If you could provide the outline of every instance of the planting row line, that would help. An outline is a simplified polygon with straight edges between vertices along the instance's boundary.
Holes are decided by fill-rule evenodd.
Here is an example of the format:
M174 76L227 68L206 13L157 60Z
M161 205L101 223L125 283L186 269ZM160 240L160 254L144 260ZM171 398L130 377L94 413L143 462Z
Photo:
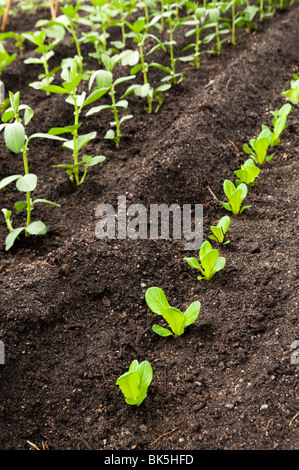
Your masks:
M255 179L260 172L258 165L262 167L273 158L274 154L267 156L267 150L277 145L280 141L279 136L286 127L287 117L293 108L288 102L280 110L273 112L273 131L263 125L261 133L256 140L250 140L251 150L246 143L243 147L245 152L249 153L250 157L241 168L234 173L239 177L236 181L236 186L229 180L224 181L224 191L229 200L229 203L222 202L223 207L236 215L242 213L244 209L251 206L240 206L247 194L247 185L252 186L257 183ZM200 301L193 302L184 313L170 305L163 290L158 287L150 287L145 294L146 303L152 312L161 316L168 325L170 329L154 324L152 328L155 333L163 337L173 336L175 338L182 335L186 327L194 323L199 316L201 305ZM117 379L116 383L120 388L128 404L139 406L146 397L148 388L153 378L153 370L151 364L147 361L140 362L133 360L127 372L123 374ZM195 258L184 258L190 266L200 271L199 279L211 280L213 276L225 266L225 258L219 256L219 249L213 249L209 241L205 241L200 248L199 257L200 262ZM224 241L231 222L230 217L224 216L217 225L210 227L213 233L209 238L221 244L228 244L228 240ZM291 89L283 93L287 100L295 104L299 103L298 76L294 75L291 85Z

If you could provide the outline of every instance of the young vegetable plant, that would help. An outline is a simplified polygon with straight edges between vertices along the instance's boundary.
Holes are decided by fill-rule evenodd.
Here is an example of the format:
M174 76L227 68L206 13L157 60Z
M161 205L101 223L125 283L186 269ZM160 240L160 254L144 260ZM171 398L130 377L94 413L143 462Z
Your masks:
M169 326L171 330L162 327L158 325L153 325L153 331L157 334L164 337L173 336L176 338L184 333L185 328L195 322L198 317L201 307L201 303L197 301L192 303L183 314L179 309L170 306L163 290L157 287L151 287L146 291L145 299L148 306L152 312L162 316Z
M224 242L224 239L227 232L230 226L231 222L231 220L229 216L225 216L220 219L220 220L217 225L218 226L210 226L211 232L212 230L213 235L210 235L208 238L213 240L224 245L225 245L231 242L228 240Z
M24 111L23 121L25 126L29 123L34 114L33 110L27 105L20 105L20 93L13 94L9 91L9 96L11 107L6 110L2 117L4 124L1 124L0 130L4 129L4 137L6 146L15 154L22 153L24 169L24 175L19 174L8 176L0 181L0 190L15 181L17 189L22 193L26 193L26 199L15 203L14 208L17 212L26 209L27 213L26 224L18 228L14 228L11 219L12 211L5 208L2 211L5 217L7 227L10 233L6 236L5 246L6 250L10 249L23 231L26 237L33 235L42 235L47 232L47 228L41 220L33 222L31 220L31 215L36 203L44 203L56 207L60 207L59 204L43 199L39 198L32 200L31 195L36 188L37 184L37 176L29 171L28 158L28 148L30 140L34 138L45 138L59 140L63 140L62 138L51 136L47 134L39 133L34 134L29 137L25 134L25 129L21 121L20 111ZM14 122L8 122L14 119Z
M140 363L135 359L131 364L128 371L122 375L117 379L116 383L120 388L125 398L127 404L139 406L143 402L147 395L148 388L153 378L153 373L151 364L147 360Z
M176 29L184 25L184 21L180 18L178 14L178 10L181 6L177 3L173 3L170 1L164 2L164 7L166 7L166 11L162 15L166 24L168 25L169 31L169 40L161 43L164 47L169 48L170 60L170 67L164 67L164 71L168 73L162 80L164 82L168 82L172 81L174 85L180 83L184 78L183 73L176 72L176 64L179 59L175 57L174 48L177 43L174 39L174 34Z
M143 85L135 84L129 87L123 98L134 92L136 96L143 98L147 98L148 106L144 108L148 114L152 113L153 103L154 99L158 100L158 105L155 110L156 114L163 103L163 93L171 88L171 84L167 83L160 85L156 89L150 85L148 78L148 71L150 67L154 67L159 68L163 67L156 63L147 63L145 59L145 54L144 50L146 41L150 39L154 40L158 46L154 46L149 52L148 55L154 51L156 47L161 48L166 52L166 49L155 35L149 33L147 28L149 28L158 22L159 18L156 16L148 25L145 20L141 18L132 24L126 22L126 24L131 30L128 36L132 37L135 43L137 43L139 47L139 54L141 63L135 65L131 70L131 74L135 74L142 70L143 80Z
M216 38L216 46L212 52L216 55L220 55L221 51L221 47L222 43L228 40L228 38L221 39L221 35L229 34L230 28L229 24L225 23L221 16L221 11L226 8L226 4L222 3L217 4L214 2L209 5L207 10L209 16L210 22L205 25L205 28L210 28L214 27L215 31L209 34L204 38L203 43L209 43L212 39Z
M63 15L58 16L55 20L47 21L49 20L41 20L37 22L36 27L43 27L47 26L49 28L57 27L62 28L70 34L72 38L72 42L74 42L76 47L76 54L75 58L78 64L80 74L83 75L83 57L81 51L81 41L78 35L77 27L81 22L85 23L83 18L80 18L79 13L78 13L83 1L75 2L75 6L68 4L61 8Z
M86 97L86 91L81 94L77 94L77 88L82 79L82 74L77 72L78 65L76 60L68 67L63 65L61 76L63 81L62 86L51 85L42 87L43 90L54 93L67 95L66 102L72 105L74 109L74 124L70 126L51 128L47 135L56 136L62 134L70 133L73 136L71 140L64 139L63 147L72 151L73 160L73 164L59 164L54 166L58 168L64 168L72 181L78 186L84 182L87 172L89 168L103 162L106 158L102 155L93 157L84 153L80 162L79 159L79 153L81 149L97 136L95 131L87 134L78 135L78 130L82 123L79 123L79 118L84 107L94 102L107 92L109 88L100 89L96 89ZM80 175L79 168L83 167L83 175Z
M237 187L229 180L225 180L223 185L224 192L230 202L221 202L224 208L229 211L236 215L241 214L243 211L252 206L245 206L241 207L243 200L246 198L248 190L247 185L243 183L239 184Z
M116 92L115 88L119 85L135 78L135 75L128 76L124 76L114 80L112 72L117 63L122 62L123 66L128 65L133 66L138 62L139 57L138 51L133 51L127 50L122 53L110 57L104 53L102 56L102 61L106 69L107 70L98 70L91 75L89 82L89 91L92 87L95 80L96 82L96 87L93 93L99 92L102 90L108 91L111 98L111 105L102 105L93 107L87 112L86 117L104 110L110 109L114 117L114 121L110 123L116 130L111 129L107 131L105 138L115 141L116 147L119 146L121 135L121 124L127 120L133 118L132 114L125 115L120 118L119 115L118 108L125 109L128 107L128 101L122 98L119 100L116 99Z
M199 56L202 52L200 50L200 45L204 42L199 39L202 29L203 31L208 9L199 7L197 3L191 2L186 2L186 5L190 11L191 15L191 20L189 17L184 21L184 25L189 26L194 26L186 32L185 37L189 37L195 34L195 42L189 44L182 49L182 53L183 52L193 49L193 53L186 56L182 56L179 60L185 62L190 62L198 70L200 66Z
M299 73L298 75L294 74L293 77L294 80L293 81L292 79L290 83L291 87L289 90L282 92L282 95L286 97L286 100L291 102L291 103L295 105L299 103Z
M219 256L219 252L217 249L213 249L209 241L205 241L202 245L199 252L199 260L194 257L183 259L193 268L198 269L202 274L198 276L198 280L204 279L208 281L212 279L214 275L225 267L226 259Z
M234 172L238 179L236 179L236 186L238 186L242 183L244 183L249 186L253 186L257 183L256 178L259 174L261 170L255 165L254 161L250 158L249 158L242 164L240 169L235 171Z
M38 58L34 58L30 57L23 62L26 64L38 64L42 65L44 69L44 73L38 76L39 81L33 82L29 84L32 88L39 89L45 85L49 85L55 79L55 73L61 68L59 66L50 71L49 68L48 62L54 55L54 49L60 41L60 38L47 44L48 37L47 39L46 31L42 29L43 30L33 33L29 32L27 33L23 33L23 38L28 40L37 46L34 52L40 53L42 57ZM46 93L49 95L49 92Z
M270 112L274 116L273 121L273 132L266 126L262 124L262 131L258 137L267 137L269 141L269 146L272 147L276 146L281 141L280 138L281 133L288 127L286 123L288 115L292 111L292 107L288 102L278 110Z
M271 138L269 141L269 136L265 136L265 132L259 135L257 139L253 139L249 140L251 148L246 144L243 145L243 150L253 159L256 164L264 165L264 164L272 159L274 155L274 153L267 157L267 152L269 147L271 143Z

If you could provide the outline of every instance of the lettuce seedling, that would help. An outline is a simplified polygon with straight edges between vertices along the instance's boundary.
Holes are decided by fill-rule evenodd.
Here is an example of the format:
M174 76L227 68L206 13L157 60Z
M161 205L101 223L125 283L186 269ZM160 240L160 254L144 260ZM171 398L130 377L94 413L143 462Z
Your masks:
M247 185L243 183L239 184L237 187L229 180L225 180L223 184L224 192L230 202L221 202L224 208L229 211L236 215L241 213L247 208L252 206L245 206L241 207L243 200L246 198L248 190Z
M256 164L264 165L264 164L272 159L274 155L274 153L268 156L267 155L268 148L271 146L272 137L269 141L269 135L265 135L265 131L263 134L261 132L257 139L253 139L249 140L251 148L246 144L243 145L243 150L253 159Z
M184 333L185 328L195 322L199 314L201 306L201 303L197 301L191 304L183 314L179 309L170 306L163 290L157 287L151 287L146 291L145 299L148 306L152 312L162 316L171 328L171 330L162 327L158 325L153 325L153 331L157 334L164 337L173 335L176 338Z
M237 180L236 178L236 186L238 186L242 183L244 183L249 186L253 186L257 183L256 178L259 174L261 170L255 165L254 161L250 158L249 158L242 164L240 169L235 171L234 172L238 178Z
M229 216L225 216L220 219L220 220L217 225L218 226L210 226L211 232L212 230L213 235L210 235L208 238L213 240L224 245L228 244L230 241L228 240L224 242L224 239L227 232L230 226L231 222L231 220Z
M270 112L273 116L273 120L272 122L274 129L277 125L277 121L278 122L280 118L285 119L287 119L288 116L292 110L292 106L288 103L284 104L279 110L274 111L270 111ZM287 128L286 124L283 130Z
M262 124L262 131L259 136L259 138L266 137L268 138L270 147L275 147L281 141L280 138L281 133L287 128L287 123L286 125L287 118L292 109L292 107L288 102L278 110L274 111L270 111L273 116L273 131L266 126Z
M202 245L199 252L199 261L196 257L187 258L183 258L191 267L199 270L203 274L196 277L200 280L204 279L208 281L212 279L214 275L225 267L226 259L219 256L219 252L217 249L213 249L211 245L207 240Z
M290 80L292 81L290 82L291 88L289 90L282 92L282 95L286 97L286 100L291 102L292 104L297 105L299 102L299 75L294 74L293 77L294 80Z
M46 30L41 29L43 30L32 33L28 32L22 34L23 38L28 40L37 46L34 52L40 53L42 57L38 58L34 58L30 57L23 62L26 64L38 64L42 65L44 69L44 73L38 76L39 81L33 82L29 84L32 88L37 89L41 89L43 86L48 85L55 79L55 73L61 68L59 66L50 71L49 68L48 62L54 55L53 49L57 46L61 39L59 38L47 44L47 37ZM49 92L46 93L49 95Z
M15 154L22 153L24 168L24 175L19 174L8 176L0 181L0 191L12 182L16 182L16 187L22 194L26 192L26 199L15 203L14 208L17 212L26 209L27 213L26 225L14 229L11 218L12 212L6 208L2 209L9 233L6 238L5 245L6 251L11 248L21 233L24 232L26 237L33 235L42 235L47 232L47 228L42 221L31 222L31 215L36 203L43 203L55 207L60 207L59 204L44 199L38 198L32 201L31 194L36 188L37 184L37 176L29 171L28 158L28 146L31 139L36 138L45 138L57 140L65 140L61 138L40 133L33 134L29 137L26 135L24 126L28 125L34 114L33 110L27 105L20 105L20 93L13 94L9 91L9 96L11 107L6 110L2 117L4 123L0 125L0 130L4 129L4 137L6 146ZM23 126L19 111L24 111L23 121L25 122ZM10 122L13 118L14 122Z
M122 66L129 65L131 66L136 65L139 59L139 55L138 51L133 51L127 50L119 54L115 54L112 58L105 54L102 55L102 61L107 70L98 70L91 75L89 82L89 90L91 89L95 80L97 85L94 92L105 90L109 90L109 94L111 98L111 105L102 105L90 108L86 115L87 116L97 113L103 110L110 109L114 117L114 121L110 123L117 130L109 129L104 137L114 141L117 148L119 145L121 136L121 132L120 128L122 123L127 120L133 118L132 114L125 115L120 118L119 119L118 108L128 108L128 101L122 98L120 100L116 100L116 96L115 87L123 83L135 78L135 75L129 76L124 76L114 80L112 72L117 63L122 62Z
M68 66L63 66L61 76L63 81L62 86L51 85L43 87L40 89L54 93L68 95L65 101L74 107L74 123L72 126L60 127L56 127L49 130L48 134L54 136L69 133L73 136L71 140L64 139L63 147L72 151L73 159L73 164L59 164L54 166L58 168L64 168L72 181L78 186L84 182L88 169L104 161L106 157L102 155L94 157L84 154L79 162L79 151L92 140L96 137L96 132L92 132L84 135L78 135L78 130L82 123L79 123L79 118L84 107L94 102L107 92L108 88L94 90L90 95L86 97L86 91L79 95L77 93L77 88L82 79L82 74L77 72L78 65L76 59ZM82 166L84 170L83 175L80 177L79 169Z
M136 360L133 360L129 368L129 371L120 376L117 380L116 383L120 388L125 398L127 404L131 405L135 405L139 406L143 402L147 395L147 391L150 384L153 378L153 373L151 364L147 360L140 363Z

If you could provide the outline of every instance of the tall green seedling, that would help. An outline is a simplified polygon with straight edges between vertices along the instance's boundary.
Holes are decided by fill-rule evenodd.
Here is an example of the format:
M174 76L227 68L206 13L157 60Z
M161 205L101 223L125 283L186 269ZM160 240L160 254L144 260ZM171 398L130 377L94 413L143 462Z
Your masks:
M143 85L135 84L129 87L124 97L128 96L130 93L134 92L136 96L143 98L147 98L148 105L145 109L147 113L152 113L154 100L158 100L158 106L154 109L157 113L163 102L163 93L171 88L171 83L164 83L156 88L152 87L149 81L148 75L150 67L161 68L160 64L154 63L148 63L146 60L145 48L147 40L153 40L157 45L152 48L147 55L154 52L158 48L162 48L165 52L166 49L157 37L147 30L159 21L159 19L156 15L148 25L142 17L132 24L126 22L127 26L131 29L130 37L133 37L134 42L138 44L139 50L140 63L136 64L131 70L132 75L136 74L140 71L142 72L143 80Z
M122 98L118 100L116 94L116 88L117 86L135 78L135 75L126 76L122 76L114 80L113 73L113 69L120 61L123 66L128 65L133 66L138 62L139 58L138 51L133 51L127 50L122 53L110 57L104 54L102 56L102 61L106 69L107 70L98 70L91 75L89 82L89 89L90 91L95 81L97 83L94 92L102 90L109 90L109 94L111 99L111 104L93 107L87 112L86 117L99 112L108 109L112 112L114 119L111 123L111 126L115 128L107 131L105 138L114 141L117 148L119 146L121 135L121 127L122 123L129 119L133 118L132 114L125 115L120 118L119 113L119 109L127 109L128 105L128 101Z
M63 66L61 74L62 81L62 86L50 85L41 88L45 91L58 94L67 95L66 102L73 107L74 124L69 126L50 128L49 135L58 135L70 133L72 137L70 140L65 139L63 147L72 151L73 163L69 164L59 164L54 166L58 168L64 168L72 181L78 186L84 182L87 172L89 168L105 161L105 156L101 155L93 157L84 153L81 160L79 154L82 149L98 135L95 131L87 134L83 134L79 135L78 131L82 123L78 122L83 109L97 100L107 92L109 88L96 89L87 96L85 91L78 95L77 88L82 80L82 75L78 70L78 65L75 59L70 66ZM83 167L83 174L80 175L79 169Z
M24 174L17 174L6 177L0 181L0 191L13 182L16 182L16 188L21 194L26 196L26 200L22 200L15 203L14 209L19 212L26 209L27 215L25 225L17 228L13 226L12 215L12 211L5 208L2 209L9 232L6 238L5 245L5 249L8 250L12 247L23 231L26 237L33 235L42 235L47 232L47 228L43 222L39 220L32 222L31 217L36 204L42 203L56 207L60 207L59 205L46 199L38 198L32 200L32 194L35 190L37 186L37 176L30 172L28 160L29 142L34 138L45 138L57 140L65 140L62 138L41 133L35 133L28 137L26 134L25 128L32 118L34 114L33 110L27 105L20 104L20 92L15 93L9 92L9 96L11 107L6 110L2 117L4 123L0 125L0 130L4 130L4 137L6 146L15 154L22 154L23 160ZM24 111L23 118L19 114Z
M33 32L23 33L23 38L28 40L37 46L34 52L41 54L40 58L35 57L31 57L24 60L24 64L38 64L42 65L44 69L44 73L39 75L39 81L29 83L29 87L30 86L36 89L39 89L45 85L49 85L53 81L55 77L55 73L60 69L60 65L52 70L50 70L48 62L54 55L54 49L59 43L62 38L58 38L48 44L48 39L46 34L46 30L42 29L41 31ZM49 95L49 91L47 94Z

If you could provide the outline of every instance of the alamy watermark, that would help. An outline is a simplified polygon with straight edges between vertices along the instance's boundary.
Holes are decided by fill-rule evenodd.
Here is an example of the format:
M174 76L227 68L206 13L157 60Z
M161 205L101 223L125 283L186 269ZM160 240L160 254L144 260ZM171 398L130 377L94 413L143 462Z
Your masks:
M96 225L96 236L100 239L128 239L135 240L140 239L144 240L171 239L177 240L184 239L186 242L184 246L184 250L199 250L203 241L203 204L197 204L193 206L189 204L178 205L180 204L150 204L149 212L143 204L132 204L127 207L127 203L126 196L119 196L118 201L117 210L110 204L101 204L97 206L95 214L99 220Z
M6 364L5 363L5 347L3 341L0 341L0 365Z

